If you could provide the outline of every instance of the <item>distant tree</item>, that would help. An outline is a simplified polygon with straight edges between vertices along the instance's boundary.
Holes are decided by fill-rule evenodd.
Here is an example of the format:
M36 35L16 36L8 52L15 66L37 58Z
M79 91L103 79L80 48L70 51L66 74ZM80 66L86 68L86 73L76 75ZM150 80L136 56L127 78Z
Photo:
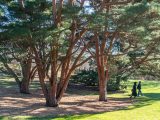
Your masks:
M8 74L9 75L13 77L18 85L20 92L21 93L29 94L30 93L29 88L30 83L34 78L34 76L36 72L36 68L34 66L32 69L32 59L30 58L22 58L19 56L18 56L19 58L15 57L15 53L16 54L14 51L14 56L13 53L12 54L10 50L12 49L11 48L7 49L9 48L3 48L3 51L1 47L0 54L0 63L1 61L4 67L1 68L1 71ZM20 70L17 70L15 69L19 69ZM15 48L13 49L15 50ZM20 68L19 67L20 65Z
M30 83L33 79L36 72L36 67L33 67L32 64L32 54L27 43L23 41L22 42L22 38L26 38L24 36L26 33L25 32L26 29L20 28L20 23L19 23L13 19L10 18L12 17L9 13L11 8L12 10L13 8L13 6L7 6L6 2L4 0L3 3L1 6L1 7L3 6L4 15L3 16L4 19L1 19L0 36L1 41L0 42L0 62L4 63L3 64L1 71L6 73L13 77L18 85L19 89L21 93L26 93L26 94L30 93L29 90L29 85ZM20 73L21 74L17 73L17 72L13 66L17 65L20 66L20 70L18 70ZM21 37L19 36L23 36L24 37ZM17 22L17 24L14 23Z

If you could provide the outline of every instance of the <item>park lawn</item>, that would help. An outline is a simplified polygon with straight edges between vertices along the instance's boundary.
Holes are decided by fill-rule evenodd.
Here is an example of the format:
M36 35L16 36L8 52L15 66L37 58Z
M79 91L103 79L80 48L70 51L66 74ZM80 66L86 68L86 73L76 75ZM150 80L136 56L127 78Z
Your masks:
M142 81L143 89L144 96L142 97L137 98L134 100L133 101L133 105L121 110L114 111L95 114L90 114L74 115L62 116L58 116L55 118L54 118L50 116L42 117L24 116L20 116L10 117L12 116L4 117L0 117L0 119L5 120L15 119L18 120L58 120L160 120L160 82L152 81ZM128 82L128 86L129 86L125 93L120 93L110 94L109 97L119 97L124 98L129 97L128 95L130 92L131 86L134 81L133 80Z

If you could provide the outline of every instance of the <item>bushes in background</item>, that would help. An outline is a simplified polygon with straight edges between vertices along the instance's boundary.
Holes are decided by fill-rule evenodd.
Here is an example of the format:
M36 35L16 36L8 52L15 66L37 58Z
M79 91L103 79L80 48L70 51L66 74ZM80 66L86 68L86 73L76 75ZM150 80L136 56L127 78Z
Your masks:
M70 82L76 84L82 84L86 86L97 86L98 89L98 75L97 71L93 70L81 70L76 73L76 74L72 76ZM109 81L108 80L107 87L108 91L114 91L124 88L126 88L126 85L122 85L119 79L122 79L117 77L117 76L112 76Z

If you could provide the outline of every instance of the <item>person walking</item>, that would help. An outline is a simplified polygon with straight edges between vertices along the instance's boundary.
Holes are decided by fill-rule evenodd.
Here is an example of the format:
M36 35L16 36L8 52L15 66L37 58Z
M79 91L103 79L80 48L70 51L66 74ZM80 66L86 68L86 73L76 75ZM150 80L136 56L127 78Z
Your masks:
M132 97L136 98L137 94L137 84L136 86L137 82L134 82L133 86L131 92L132 90L132 93L130 97L131 100Z
M141 96L139 95L143 96L141 89L141 81L139 81L137 86L138 92L138 96Z

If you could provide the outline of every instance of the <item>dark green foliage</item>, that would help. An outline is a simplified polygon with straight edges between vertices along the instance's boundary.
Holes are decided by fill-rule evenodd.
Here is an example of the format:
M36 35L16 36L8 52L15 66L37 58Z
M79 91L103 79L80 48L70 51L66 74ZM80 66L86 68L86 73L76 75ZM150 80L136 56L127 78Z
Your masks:
M137 70L136 70L134 74L132 76L133 79L137 77L141 78L143 75L143 78L147 80L152 80L150 79L155 80L160 80L160 61L155 61L157 62L152 61L150 62L147 63L149 64L141 65L141 67Z
M105 14L101 13L93 13L95 14L91 14L90 17L92 19L88 20L90 21L89 24L90 22L90 26L93 30L94 29L108 25L106 23L106 21L105 16L106 18Z
M1 5L0 7L0 18L4 16L4 11Z
M85 84L87 86L98 86L98 73L93 70L82 70L80 71L75 75L72 76L71 81L72 83L81 84Z
M96 71L92 70L79 70L81 71L77 72L77 74L73 75L71 78L70 82L76 84L82 84L88 86L97 86L98 89L98 73ZM107 90L110 91L114 91L125 88L127 86L125 85L120 85L122 84L118 81L118 77L116 76L112 76L108 82L107 83ZM124 79L126 78L120 77L120 82L123 78Z
M68 18L68 19L72 17L70 16L68 15L72 15L73 18L75 15L76 17L82 8L77 6L66 5L64 6L62 11L63 15L66 15L64 16Z
M144 14L149 8L150 7L146 4L148 3L141 2L143 3L138 3L133 5L129 5L121 9L119 9L120 11L121 13L122 11L119 21L124 21L125 22L126 21L131 22L135 19L132 19L136 17L138 18L140 14Z
M139 50L135 51L132 51L128 52L128 56L132 58L144 56L144 51L142 50L137 51Z
M114 76L113 77L112 76L108 82L107 87L108 92L109 91L114 91L119 90L125 88L125 86L121 85L121 78L116 78L118 77Z

